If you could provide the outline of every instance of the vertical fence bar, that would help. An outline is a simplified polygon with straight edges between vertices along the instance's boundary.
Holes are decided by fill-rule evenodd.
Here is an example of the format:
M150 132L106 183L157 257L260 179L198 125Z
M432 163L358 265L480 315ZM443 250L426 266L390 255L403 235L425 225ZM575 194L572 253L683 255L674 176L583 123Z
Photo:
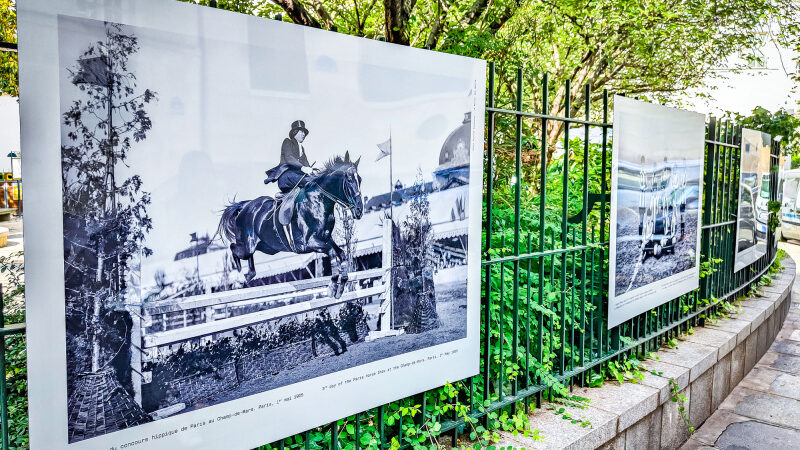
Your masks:
M7 398L6 363L6 357L5 353L6 347L6 334L0 335L0 373L2 380L0 383L0 425L2 428L2 450L9 450L8 409ZM5 300L3 287L0 283L0 327L5 328L4 308Z
M514 254L517 258L514 259L513 270L513 308L512 353L511 362L519 366L518 352L519 291L519 283L520 265L519 261L520 249L520 227L521 205L521 195L522 175L521 171L522 149L522 115L524 86L523 69L518 67L517 74L516 111L515 160L514 212ZM514 377L512 384L512 395L517 395L517 377Z
M540 308L544 308L544 283L545 275L544 271L545 257L540 253L545 251L545 239L546 233L544 220L546 211L545 207L546 203L546 196L547 144L546 140L547 118L541 117L540 143L541 149L540 153L539 206L539 234L538 279L538 301ZM544 343L543 339L544 331L544 325L543 314L539 313L538 318L538 360L539 364L544 365ZM548 77L546 72L542 77L542 112L543 116L548 114ZM537 407L541 405L541 395L537 395ZM541 383L541 377L537 375L537 383Z
M587 236L588 232L587 227L587 223L589 214L588 187L589 181L588 172L590 156L589 149L589 124L584 125L584 131L582 193L582 209L584 212L582 219L581 247L584 247L581 252L581 332L580 355L579 363L582 368L585 364L586 318L586 284L587 273L586 266L587 260L586 256ZM590 87L587 83L584 88L584 120L590 121Z
M529 256L526 260L526 315L526 321L525 334L526 338L525 361L525 388L529 387L531 383L530 370L530 339L532 334L530 317L531 313L531 302L532 296L531 292L532 288L531 276L532 272L532 260ZM532 245L531 234L527 233L527 244L526 246L528 255L532 252ZM526 397L526 413L528 410L528 397Z
M492 246L492 216L493 194L493 178L494 148L495 116L494 111L488 111L488 124L486 192L486 221L485 225L486 239L484 258L488 261L491 257L490 251ZM484 356L483 361L484 401L490 400L491 360L491 338L489 330L491 325L492 266L488 263L485 268L485 281L484 288L485 292L484 303ZM489 65L489 107L493 108L495 104L495 65L492 61ZM484 416L485 420L488 420L488 416Z
M505 300L506 296L505 275L505 262L499 262L499 302L498 307L499 311L498 316L498 326L499 332L498 345L498 349L500 366L497 375L497 385L498 397L501 402L504 398L504 386L503 380L505 369L504 347L505 335L504 324L505 326ZM503 252L503 256L506 256L506 237L504 233L501 237L501 248Z
M605 228L606 224L607 190L607 185L606 181L607 173L607 158L608 154L607 150L608 128L608 92L605 88L603 91L603 121L604 125L602 131L601 168L601 198L600 221L600 240L601 250L600 255L601 263L605 260L606 254L606 241ZM605 290L607 281L607 278L603 272L600 276L600 285L599 308L602 312L607 302L607 295ZM606 337L605 341L608 342L608 335L602 319L600 319L598 332L600 353L602 353L604 337Z
M569 123L564 122L564 152L562 172L562 194L561 229L561 243L562 249L566 249L568 245L568 223L567 219L568 213L569 175L569 157L570 153L569 142ZM560 373L565 372L566 334L566 300L567 280L566 276L567 258L567 252L561 252L560 284L561 290L560 294L561 330L561 343L559 367ZM570 95L571 85L570 80L566 80L565 87L565 96L564 105L566 118L570 118L570 106L571 100Z

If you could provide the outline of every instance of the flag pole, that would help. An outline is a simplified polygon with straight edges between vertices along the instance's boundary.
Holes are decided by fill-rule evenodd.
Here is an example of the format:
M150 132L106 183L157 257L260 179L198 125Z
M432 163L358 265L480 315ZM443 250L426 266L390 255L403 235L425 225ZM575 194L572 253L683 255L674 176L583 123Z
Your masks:
M392 145L391 126L390 129L389 147L390 169L390 175L389 179L390 183L390 195L389 199L390 203L390 216L393 222L394 219L393 212L393 190L394 186L393 177L393 152Z
M393 191L394 187L393 176L393 150L392 145L391 124L390 127L389 137L390 179L389 177L390 185L390 195L389 199L390 205L391 230L392 242L393 240L394 219L393 210ZM389 318L390 329L394 329L393 304L394 300L393 289L394 285L393 280L394 271L393 260L393 241L392 244L392 248L389 254L390 274L389 281L390 285L389 308L390 313Z

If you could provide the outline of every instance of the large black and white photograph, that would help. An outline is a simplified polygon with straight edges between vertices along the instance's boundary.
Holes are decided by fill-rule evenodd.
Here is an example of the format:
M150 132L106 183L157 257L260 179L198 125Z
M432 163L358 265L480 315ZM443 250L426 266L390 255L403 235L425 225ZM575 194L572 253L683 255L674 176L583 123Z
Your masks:
M32 440L51 448L109 446L243 408L270 406L238 421L202 428L215 442L236 442L237 447L271 441L477 372L480 199L485 62L407 48L232 13L146 1L136 8L102 8L106 21L82 8L53 18L57 27L60 137L60 179L52 185L62 194L63 290L65 367L50 368L65 375L65 408L50 414L66 414L64 433L46 437L32 418ZM145 446L197 446L176 435ZM173 19L136 22L148 6ZM381 373L382 366L396 370L340 388L342 381ZM358 395L365 388L377 393L368 399Z
M743 128L742 132L738 205L736 235L736 250L734 258L734 270L739 271L751 264L766 254L769 216L770 176L771 135L761 131Z
M615 100L613 138L611 209L609 328L619 324L666 301L698 287L699 275L700 205L702 185L704 141L704 116L698 114L617 96Z

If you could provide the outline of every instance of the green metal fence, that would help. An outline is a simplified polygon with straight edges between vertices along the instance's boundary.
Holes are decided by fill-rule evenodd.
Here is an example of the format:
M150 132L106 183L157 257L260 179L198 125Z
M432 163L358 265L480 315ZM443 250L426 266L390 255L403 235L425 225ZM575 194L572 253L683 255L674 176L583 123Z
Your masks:
M654 350L691 326L698 325L711 310L748 289L769 268L777 253L772 231L768 231L766 255L744 270L733 272L738 191L741 130L734 123L709 119L707 129L701 246L704 275L699 290L677 298L609 330L606 321L610 155L609 93L592 93L586 85L575 99L568 81L560 96L546 76L521 70L499 71L490 63L486 118L484 227L482 247L481 370L479 375L452 383L453 399L464 405L470 417L487 423L492 412L540 403L557 383L583 385L598 377L609 361ZM440 390L434 390L388 404L272 444L272 448L387 448L394 437L400 445L409 445L408 424L425 425L433 413L440 426L437 432L453 443L470 430L456 410L442 412ZM0 391L3 449L9 449L7 387L4 378ZM0 329L2 337L23 333L24 324L13 324ZM777 171L772 171L770 201L777 198ZM564 105L564 115L551 115L553 98ZM415 408L420 414L404 416L398 410L402 407ZM771 162L777 168L779 148L775 143ZM0 364L5 372L5 347L0 348Z

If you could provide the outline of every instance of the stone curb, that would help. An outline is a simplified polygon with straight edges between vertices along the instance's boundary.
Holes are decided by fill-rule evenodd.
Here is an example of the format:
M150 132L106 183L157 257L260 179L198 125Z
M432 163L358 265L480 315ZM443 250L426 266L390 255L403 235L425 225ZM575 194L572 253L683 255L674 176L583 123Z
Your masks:
M656 352L657 359L645 361L645 365L649 371L640 383L606 383L600 388L574 388L574 394L590 399L589 405L582 408L564 405L544 405L529 416L532 428L538 430L544 439L539 441L502 431L498 448L551 449L676 449L689 439L688 430L678 411L678 404L672 401L669 379L674 379L680 391L686 398L685 404L690 424L697 429L717 409L772 344L788 312L791 301L791 289L795 280L795 263L788 255L783 261L784 271L773 278L773 284L764 287L756 297L743 300L739 313L713 324L695 328L693 334L682 338L676 348L665 348ZM579 419L584 425L573 423L564 417Z

